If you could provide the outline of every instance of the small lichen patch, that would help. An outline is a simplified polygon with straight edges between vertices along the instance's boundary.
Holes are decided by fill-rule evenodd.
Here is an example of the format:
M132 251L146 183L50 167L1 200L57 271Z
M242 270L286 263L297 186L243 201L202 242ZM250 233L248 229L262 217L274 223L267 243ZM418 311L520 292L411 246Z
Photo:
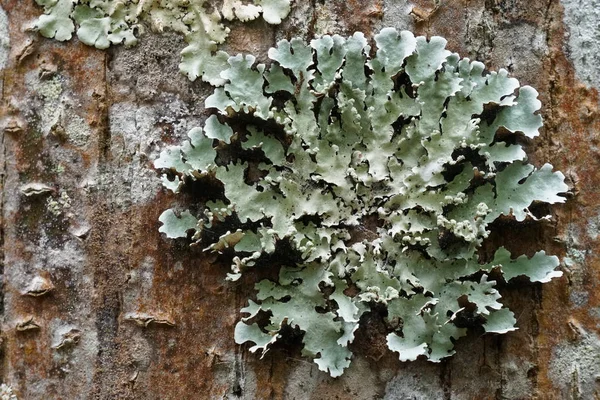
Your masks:
M11 387L3 383L0 386L0 400L18 400L18 398L14 393Z
M564 175L547 163L539 168L529 164L518 138L535 138L542 123L538 93L532 87L522 86L504 70L487 73L483 64L460 57L445 49L446 41L440 37L425 38L387 28L375 36L373 51L364 35L319 37L306 44L302 39L283 40L268 52L272 65L256 64L253 55L232 56L220 76L227 81L205 101L215 112L203 126L191 129L183 145L167 147L153 165L164 173L164 185L175 192L190 182L217 187L199 212L166 210L161 216L161 231L171 238L188 238L209 252L228 254L233 259L228 280L238 280L246 271L280 259L278 279L258 281L256 300L249 300L235 329L236 343L254 342L249 351L265 353L290 328L303 331L303 354L333 376L341 375L353 356L349 348L362 317L374 305L387 308L387 320L393 329L387 337L387 346L403 361L425 358L436 363L454 353L454 342L467 333L463 320L481 321L486 332L505 333L515 329L516 316L504 306L491 274L507 281L522 275L541 283L561 275L558 258L540 250L531 257L514 255L501 246L487 263L480 260L479 250L489 234L490 224L499 218L521 221L539 219L528 208L534 203L564 203Z
M182 51L181 71L193 80L199 77L213 85L218 85L224 82L218 74L226 64L228 56L224 51L217 51L217 45L223 43L229 35L230 30L223 22L237 19L243 22L254 20L261 17L269 24L278 24L290 13L290 0L254 0L250 1L224 0L218 8L211 0L162 0L158 1L106 0L95 1L83 0L35 0L39 5L44 7L44 12L34 24L35 28L44 36L62 41L71 39L74 31L81 42L103 50L114 44L135 45L138 40L139 33L144 31L147 23L153 31L161 32L166 29L183 34L188 45Z
M62 215L65 211L71 209L71 199L66 191L59 191L59 196L56 198L51 197L47 198L46 203L46 209L53 215L57 217Z
M49 102L58 101L63 90L63 86L61 80L59 76L54 76L47 80L43 80L38 84L37 89L37 94Z
M25 78L27 86L36 95L33 110L37 117L32 119L37 127L37 131L45 137L50 136L61 142L66 142L82 148L88 144L91 133L91 129L88 123L77 112L78 107L74 102L68 87L68 81L56 71L48 72L48 68L55 68L55 66L49 67L45 64L47 69L41 68L27 73ZM18 131L23 132L22 128Z
M26 75L26 81L34 93L36 93L41 103L38 113L40 118L39 125L41 133L45 136L49 134L60 122L64 106L60 103L61 95L63 92L63 84L59 75L46 80L40 80L35 71Z
M85 120L77 115L72 115L66 122L65 131L66 135L66 139L71 143L76 146L82 147L87 144L91 135L91 131L89 126Z

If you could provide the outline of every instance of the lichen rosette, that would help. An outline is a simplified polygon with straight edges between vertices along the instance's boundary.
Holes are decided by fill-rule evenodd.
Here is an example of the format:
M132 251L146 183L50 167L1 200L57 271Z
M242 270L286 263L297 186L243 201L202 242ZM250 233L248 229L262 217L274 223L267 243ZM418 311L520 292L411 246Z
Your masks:
M206 107L215 111L202 126L191 130L185 143L164 149L154 166L164 171L163 185L175 192L188 183L220 185L199 215L170 209L161 214L161 231L171 238L186 237L210 251L230 254L233 261L228 279L235 280L250 268L258 268L283 246L295 254L280 266L278 281L262 280L256 284L256 299L241 310L244 316L235 327L235 341L255 343L249 350L266 352L286 326L303 331L303 355L314 358L320 369L338 377L351 362L351 343L363 315L376 304L387 308L387 319L391 327L386 343L404 361L423 357L435 363L453 354L454 341L467 333L457 322L463 314L482 322L486 332L504 333L516 329L514 314L500 302L500 295L488 274L493 268L507 282L521 274L538 283L561 275L558 258L540 250L531 257L517 257L501 246L489 263L479 263L478 251L489 234L490 224L501 216L518 222L538 218L528 210L532 203L561 203L567 190L563 175L547 163L538 169L529 163L518 138L535 138L542 124L536 90L508 76L507 71L487 72L482 63L463 58L445 49L446 41L440 37L414 37L413 33L387 28L374 36L374 50L361 32L350 37L324 36L305 44L301 39L284 40L269 51L270 67L256 63L253 55L232 56L220 76L226 83L206 99ZM269 324L260 326L255 316L267 312Z

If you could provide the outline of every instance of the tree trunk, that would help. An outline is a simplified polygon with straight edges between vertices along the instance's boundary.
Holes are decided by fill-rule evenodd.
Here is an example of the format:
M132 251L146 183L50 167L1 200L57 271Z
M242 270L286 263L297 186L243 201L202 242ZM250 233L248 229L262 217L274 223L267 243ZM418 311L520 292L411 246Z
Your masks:
M506 69L523 84L539 90L545 124L540 137L526 146L534 165L550 162L565 174L573 192L566 204L552 208L556 223L529 224L511 233L512 247L530 255L541 247L564 258L563 277L543 285L522 282L501 288L504 301L515 313L519 329L504 336L474 332L458 341L456 355L438 364L421 361L402 363L386 348L384 323L375 316L368 320L351 346L355 354L352 364L341 378L330 378L291 346L277 346L262 359L233 342L233 329L248 290L224 280L228 267L183 243L167 240L157 232L160 212L183 199L163 191L152 162L166 143L180 143L189 129L207 117L203 103L213 88L198 81L192 83L178 71L179 49L184 47L182 35L145 33L136 47L100 51L73 40L63 43L46 39L26 28L42 10L31 0L0 0L0 39L9 45L0 49L3 136L0 144L2 269L2 359L0 377L22 399L55 398L73 399L94 398L177 399L199 398L358 399L591 399L600 398L600 158L598 153L600 65L600 15L594 0L486 0L442 1L434 11L432 1L378 0L296 1L289 16L277 27L261 22L235 23L225 49L231 54L251 53L264 62L268 50L278 39L299 36L309 41L315 34L364 32L368 37L385 26L447 38L450 51L484 62L490 70Z

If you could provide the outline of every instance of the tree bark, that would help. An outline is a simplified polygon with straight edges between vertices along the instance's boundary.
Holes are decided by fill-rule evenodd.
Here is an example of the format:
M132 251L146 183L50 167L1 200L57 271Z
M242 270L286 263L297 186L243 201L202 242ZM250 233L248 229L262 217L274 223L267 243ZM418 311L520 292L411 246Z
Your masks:
M281 38L302 37L309 41L315 34L364 32L368 37L386 25L421 35L446 37L450 51L484 62L490 70L506 69L523 84L539 90L545 124L540 137L526 145L531 161L539 166L548 161L564 173L573 192L565 205L553 207L554 222L522 225L517 232L499 225L493 240L528 255L543 248L564 258L563 277L541 286L523 281L501 288L503 300L517 315L519 331L499 336L474 331L457 342L457 355L437 365L423 361L401 363L386 347L383 320L373 315L359 332L352 348L355 354L352 365L341 378L333 379L301 356L298 346L277 346L262 359L233 342L233 328L251 286L225 282L228 267L183 242L168 241L158 233L158 215L169 206L187 200L164 192L152 163L165 143L180 143L189 129L205 120L204 100L213 90L207 83L191 82L178 72L179 50L185 46L181 35L145 33L136 47L97 50L73 40L62 44L25 29L41 11L32 0L0 0L0 35L7 35L9 47L0 48L2 103L2 139L0 144L2 288L0 307L2 314L2 358L0 377L22 399L61 398L186 399L191 398L358 399L600 399L600 176L598 100L600 44L599 19L592 0L482 0L442 1L435 11L430 0L370 0L296 1L288 18L278 27L261 22L235 23L225 49L231 54L250 53L265 62L268 48ZM40 194L30 192L33 184L43 184Z

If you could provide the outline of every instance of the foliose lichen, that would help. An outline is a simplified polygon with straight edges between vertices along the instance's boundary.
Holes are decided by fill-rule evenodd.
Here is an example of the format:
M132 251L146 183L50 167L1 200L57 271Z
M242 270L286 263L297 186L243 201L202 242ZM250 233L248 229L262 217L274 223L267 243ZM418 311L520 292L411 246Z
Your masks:
M483 63L463 59L445 49L446 40L440 37L414 37L412 33L386 28L374 37L377 49L372 49L361 32L350 37L324 36L305 44L301 39L283 40L268 52L272 65L256 64L253 55L234 55L219 76L227 82L206 99L206 107L215 111L202 126L192 129L183 145L167 147L153 165L164 172L163 185L176 193L190 181L207 188L199 213L166 211L160 216L161 230L170 238L189 238L210 252L229 254L233 258L229 280L237 280L249 269L280 261L279 280L262 280L256 284L256 300L249 300L235 329L236 343L254 342L249 351L265 353L286 327L303 331L303 354L334 376L340 376L353 355L348 347L360 325L361 317L375 305L387 308L387 320L394 329L387 337L388 347L404 361L423 357L435 363L453 354L454 341L467 333L457 322L462 316L481 321L486 332L504 333L515 329L515 315L501 303L496 281L488 277L492 270L506 282L522 274L534 282L546 282L561 275L558 258L540 250L530 258L499 248L490 262L479 262L478 251L489 234L490 223L502 217L515 220L538 219L528 208L534 203L564 203L564 175L547 163L539 169L530 164L518 138L535 138L542 123L536 89L521 85L504 70L486 73ZM259 314L268 315L269 324L259 324Z
M3 383L0 386L0 400L16 400L18 399L16 395L14 393L11 387Z
M268 24L278 24L290 13L290 0L255 0L251 1L231 0L223 0L220 8L213 6L214 1L204 0L36 0L37 4L44 7L44 14L39 17L34 26L43 36L61 41L70 40L74 31L80 40L86 44L103 50L113 44L136 45L138 33L144 30L144 22L148 23L151 29L160 32L166 29L183 34L188 45L181 52L182 58L179 69L193 81L199 77L213 85L220 85L225 82L218 75L227 65L227 53L217 50L217 45L225 41L231 31L223 23L223 19L228 20L252 21L261 16Z

